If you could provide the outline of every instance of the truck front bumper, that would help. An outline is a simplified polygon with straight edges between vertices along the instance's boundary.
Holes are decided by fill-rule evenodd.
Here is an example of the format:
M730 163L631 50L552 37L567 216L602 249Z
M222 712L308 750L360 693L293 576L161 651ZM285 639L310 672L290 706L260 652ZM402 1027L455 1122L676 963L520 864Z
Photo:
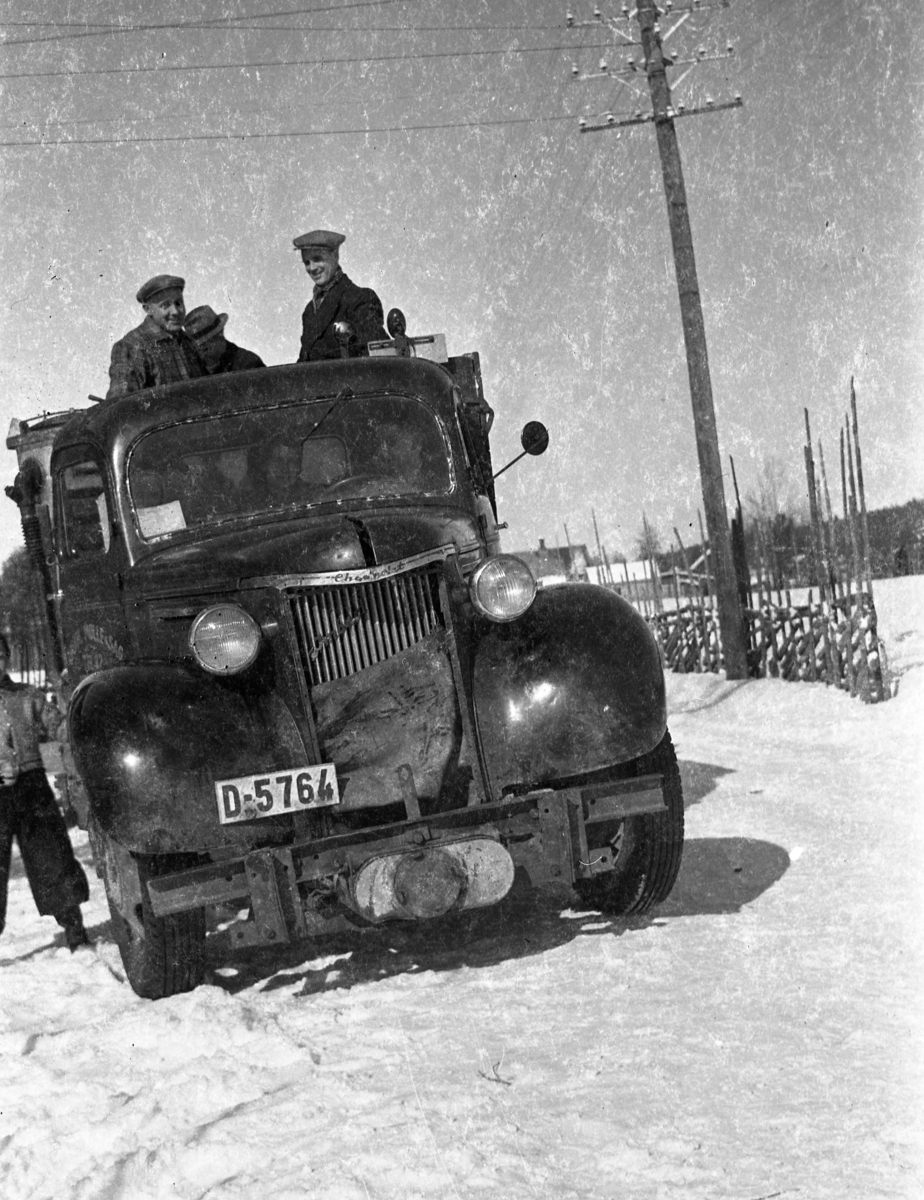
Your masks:
M616 868L613 848L587 835L590 827L640 815L666 811L660 774L561 790L544 789L490 803L289 846L275 846L148 880L151 908L158 917L210 906L250 906L250 919L231 925L231 940L236 945L280 944L353 926L358 922L377 924L390 919L419 919L497 902L510 889L515 865L525 868L533 885L572 884Z

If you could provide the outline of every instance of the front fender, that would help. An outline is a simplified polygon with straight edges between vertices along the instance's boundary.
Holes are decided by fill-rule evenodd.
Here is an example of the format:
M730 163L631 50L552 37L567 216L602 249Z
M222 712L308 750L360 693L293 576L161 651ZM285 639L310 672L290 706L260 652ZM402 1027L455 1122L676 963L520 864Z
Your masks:
M536 787L634 759L657 745L666 730L665 685L659 650L646 622L631 605L612 591L590 584L563 584L540 590L533 605L524 616L508 624L492 624L485 629L474 650L473 700L480 739L494 795L509 787Z
M286 706L272 695L253 697L181 665L150 663L117 667L88 676L75 691L68 710L69 737L75 764L88 793L90 812L103 832L130 850L143 853L195 851L226 845L242 849L283 840L292 830L291 822L305 817L271 817L231 826L219 823L214 781L299 766L310 761L293 718Z

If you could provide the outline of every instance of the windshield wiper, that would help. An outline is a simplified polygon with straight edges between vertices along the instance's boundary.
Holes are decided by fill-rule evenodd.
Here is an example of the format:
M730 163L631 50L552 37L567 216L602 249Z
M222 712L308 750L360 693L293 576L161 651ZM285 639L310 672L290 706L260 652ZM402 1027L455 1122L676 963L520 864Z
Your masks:
M353 391L349 386L345 386L337 394L328 408L313 428L311 429L303 440L303 443L313 436L343 400L351 398L355 395Z

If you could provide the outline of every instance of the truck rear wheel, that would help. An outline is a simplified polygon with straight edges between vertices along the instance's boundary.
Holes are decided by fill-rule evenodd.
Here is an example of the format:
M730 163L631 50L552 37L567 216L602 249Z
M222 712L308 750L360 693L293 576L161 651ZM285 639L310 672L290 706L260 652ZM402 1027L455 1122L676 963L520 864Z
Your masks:
M188 865L188 856L178 855L149 856L132 854L104 835L101 839L103 850L103 876L115 937L129 983L138 996L157 999L192 990L204 979L205 915L203 908L158 918L152 911L146 885L149 879Z
M679 768L669 732L665 732L664 738L654 750L636 760L632 775L662 774L666 812L645 814L624 819L612 840L616 857L614 870L595 878L576 881L574 887L583 902L605 914L614 915L640 914L666 899L675 883L681 862L684 830L683 796Z

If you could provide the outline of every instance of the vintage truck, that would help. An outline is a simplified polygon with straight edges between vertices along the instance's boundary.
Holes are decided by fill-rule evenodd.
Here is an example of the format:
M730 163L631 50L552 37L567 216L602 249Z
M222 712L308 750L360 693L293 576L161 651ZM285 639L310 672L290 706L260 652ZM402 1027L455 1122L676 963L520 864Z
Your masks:
M69 717L64 787L91 844L128 980L138 995L156 998L191 989L204 980L206 940L224 912L231 946L284 944L351 926L424 920L501 901L521 866L534 886L570 885L583 903L611 914L641 913L667 896L680 869L684 808L678 767L667 729L663 672L657 646L642 616L612 590L583 583L538 588L525 562L500 550L489 439L492 411L484 399L478 355L422 355L406 336L367 356L229 374L155 388L76 411L14 422L8 443L19 455L19 474L8 492L20 507L25 537L47 595L48 674ZM544 428L532 421L523 433L524 450L539 454L549 442Z

